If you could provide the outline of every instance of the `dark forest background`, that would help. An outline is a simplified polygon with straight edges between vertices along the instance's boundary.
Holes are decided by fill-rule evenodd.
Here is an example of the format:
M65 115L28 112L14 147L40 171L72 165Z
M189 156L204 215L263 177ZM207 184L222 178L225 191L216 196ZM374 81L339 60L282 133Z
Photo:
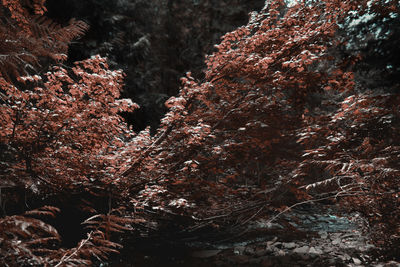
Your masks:
M72 17L87 22L90 28L84 37L70 45L69 56L69 62L86 59L96 54L107 57L111 68L123 70L126 75L123 96L131 98L142 108L124 116L133 127L135 131L140 131L150 124L152 132L156 129L166 109L163 104L169 97L178 93L181 79L187 71L191 71L194 78L203 79L204 61L204 56L215 51L214 45L220 42L220 37L225 34L248 22L249 12L261 10L264 5L264 0L255 0L251 1L243 0L181 0L177 1L167 0L121 0L117 1L97 0L48 0L47 5L48 11L47 16L62 24L66 24Z

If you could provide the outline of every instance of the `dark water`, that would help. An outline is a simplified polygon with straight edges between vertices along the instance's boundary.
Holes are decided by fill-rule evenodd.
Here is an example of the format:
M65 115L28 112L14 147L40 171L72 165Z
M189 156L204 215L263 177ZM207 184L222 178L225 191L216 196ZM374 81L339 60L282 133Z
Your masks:
M356 212L351 214L347 213L341 214L334 208L321 206L311 206L313 207L302 208L293 210L282 216L291 222L289 223L300 230L307 231L314 231L318 232L322 231L331 232L345 232L354 230L360 227L356 222L356 221L359 216Z

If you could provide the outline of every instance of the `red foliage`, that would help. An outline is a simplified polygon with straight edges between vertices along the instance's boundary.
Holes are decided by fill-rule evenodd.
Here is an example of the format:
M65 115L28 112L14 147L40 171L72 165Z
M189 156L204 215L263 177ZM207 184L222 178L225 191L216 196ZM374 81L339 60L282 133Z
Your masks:
M72 76L62 67L54 67L52 71L46 73L43 79L39 76L19 77L20 80L33 79L33 90L21 90L3 80L4 102L1 109L0 142L7 145L7 149L13 152L15 156L4 168L7 179L11 179L16 183L33 184L40 181L28 181L32 178L58 186L68 187L73 184L84 183L91 179L112 179L116 166L115 151L124 144L124 140L130 137L129 131L117 112L132 110L136 105L127 100L116 100L119 96L122 82L122 72L108 70L105 60L97 56L78 63L71 70Z
M98 56L79 62L67 71L66 67L52 66L45 74L37 73L29 75L40 64L39 57L49 57L58 61L65 59L67 46L72 39L80 36L87 27L86 23L75 21L65 27L54 24L46 18L32 17L30 7L39 15L44 10L43 1L3 1L0 7L1 15L6 14L5 7L9 8L9 13L0 24L0 32L3 38L0 43L0 146L0 189L16 187L22 188L45 199L53 194L72 194L76 191L94 191L101 184L100 195L113 184L118 184L115 174L128 164L130 156L121 152L121 148L133 135L118 113L132 110L138 106L130 100L119 99L123 76L122 72L109 70L105 59ZM107 254L116 252L120 245L109 240L111 233L129 229L125 225L131 222L123 216L111 214L111 206L106 214L98 215L88 231L88 237L80 242L74 249L61 249L61 237L55 228L42 220L30 218L30 216L54 216L58 209L50 206L45 206L39 209L0 219L0 264L10 266L32 265L51 266L71 266L90 265L92 261L107 258ZM5 201L9 195L2 190L0 194L1 213L6 216Z
M197 197L207 205L217 202L223 204L221 194L225 191L225 198L236 198L235 194L229 194L229 188L236 189L244 185L259 187L279 188L291 178L300 158L302 149L297 140L297 132L304 127L302 118L317 104L310 100L316 93L323 94L326 90L349 91L354 85L351 74L340 70L340 62L336 62L328 50L338 44L334 39L339 19L352 7L338 1L322 1L317 4L309 5L300 1L295 7L287 8L283 1L272 1L260 14L253 16L249 24L225 35L217 47L218 51L207 58L206 82L199 84L189 75L182 79L183 86L178 97L171 98L166 104L170 109L163 120L157 136L153 139L160 143L143 157L138 158L128 175L134 177L147 177L148 181L164 181L169 193L178 192L184 197ZM287 196L282 201L288 202Z
M359 85L350 69L358 54L348 58L337 57L334 49L346 41L337 33L347 15L375 10L381 16L399 10L393 1L386 7L383 1L373 1L369 6L363 1L298 1L290 8L282 0L270 1L261 12L252 16L249 24L225 35L214 54L208 56L205 82L196 82L188 72L178 96L170 98L166 103L169 110L155 136L150 136L148 129L136 135L128 129L117 113L132 110L137 106L129 100L118 100L122 82L122 72L108 70L106 60L97 56L77 63L68 72L64 67L54 66L44 75L22 75L18 65L14 67L19 82L12 80L6 71L1 71L0 145L5 148L1 158L1 179L12 184L19 184L41 193L44 188L66 192L84 188L87 192L100 191L108 193L109 203L107 214L94 215L85 222L92 227L88 237L72 250L47 251L48 258L37 259L58 266L76 258L76 264L90 260L89 253L106 258L100 251L113 252L119 246L109 240L109 233L130 229L126 224L143 223L141 219L131 221L112 214L111 197L115 198L133 214L142 206L175 215L188 214L200 221L206 217L225 218L246 209L246 203L275 206L275 211L301 200L319 197L344 198L344 204L362 210L379 226L378 239L384 235L383 230L399 221L398 202L399 145L396 139L399 133L398 93L371 92ZM12 230L13 239L22 239L28 255L39 255L21 233L19 221L44 229L38 237L56 239L60 237L48 225L24 215L0 219L0 227ZM3 1L21 32L30 38L31 21L19 1ZM49 215L55 210L46 208L29 214ZM389 243L398 238L399 229L392 229ZM386 220L379 220L377 214L385 214ZM69 39L58 38L66 45ZM43 10L39 4L34 10Z

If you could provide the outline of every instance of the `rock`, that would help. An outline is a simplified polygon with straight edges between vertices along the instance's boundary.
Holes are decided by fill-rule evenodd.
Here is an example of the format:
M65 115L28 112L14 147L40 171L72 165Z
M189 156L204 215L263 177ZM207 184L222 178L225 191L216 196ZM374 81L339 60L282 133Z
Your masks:
M303 246L298 248L297 248L293 250L293 252L299 254L300 257L305 260L308 260L310 257L309 253L308 253L310 248L307 246Z
M360 259L356 258L352 258L352 259L354 263L354 264L358 265L362 265L360 264L362 263Z
M321 249L313 247L312 246L309 250L309 253L312 254L319 255L323 254L323 251Z
M384 267L400 267L400 263L395 261L391 261L386 263L385 262Z
M356 241L348 241L345 243L345 247L343 248L361 248L362 243L361 245L360 242Z
M342 235L342 239L352 239L360 237L360 235L354 232L350 233Z
M350 260L351 258L348 254L344 254L342 255L338 255L338 259L339 258L343 261L345 262L346 261Z
M339 238L343 235L340 233L330 233L329 236L330 239L333 240L337 238Z
M287 249L292 249L296 247L297 247L296 243L292 242L288 243L283 243L282 246Z
M274 251L278 248L276 248L272 246L267 246L265 249L266 254L269 253L275 252Z
M286 252L285 251L280 249L281 250L279 250L274 254L281 257L286 255Z
M293 250L294 253L302 254L306 254L308 253L310 248L307 246L301 246L303 247L299 247Z
M191 256L197 258L207 258L212 257L216 255L222 251L220 250L198 250L200 251L195 251L191 253Z
M337 245L341 243L341 239L339 238L335 238L332 242L333 245Z
M255 253L255 251L253 247L246 247L244 251L245 254L248 255L254 255Z
M266 244L268 247L275 243L276 242L278 238L276 237L275 237L271 240L266 242Z
M237 246L239 247L235 247L233 251L235 255L243 255L244 251L245 251L246 247L242 246Z
M334 251L334 248L328 245L323 248L323 249L325 253L329 253Z
M318 233L321 238L324 239L328 238L328 233L325 231L319 231Z

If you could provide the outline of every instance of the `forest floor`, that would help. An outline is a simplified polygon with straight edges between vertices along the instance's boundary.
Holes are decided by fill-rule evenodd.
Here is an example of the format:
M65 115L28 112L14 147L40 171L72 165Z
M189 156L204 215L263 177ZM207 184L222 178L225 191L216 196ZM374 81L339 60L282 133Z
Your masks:
M205 241L187 242L183 245L175 246L171 243L162 245L154 243L142 244L126 255L122 254L120 258L109 266L191 266L197 267L222 266L286 266L290 267L303 266L400 266L400 263L392 261L386 262L376 260L373 256L377 252L375 247L369 241L368 226L365 219L358 213L344 213L335 205L312 204L305 206L297 207L279 217L275 222L271 223L266 219L260 218L249 223L240 233L222 241Z

